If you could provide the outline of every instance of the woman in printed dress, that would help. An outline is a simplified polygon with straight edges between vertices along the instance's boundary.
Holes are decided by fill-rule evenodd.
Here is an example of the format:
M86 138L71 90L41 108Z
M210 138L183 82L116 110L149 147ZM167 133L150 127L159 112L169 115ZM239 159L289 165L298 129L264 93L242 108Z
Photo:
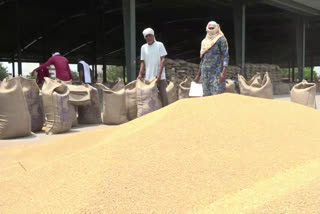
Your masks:
M203 91L203 96L207 96L219 94L224 92L226 86L225 81L227 67L229 62L228 45L227 41L218 24L214 21L210 21L206 28L207 34L201 45L200 57L201 57L200 67L195 79L195 82L199 82L201 76L202 79Z

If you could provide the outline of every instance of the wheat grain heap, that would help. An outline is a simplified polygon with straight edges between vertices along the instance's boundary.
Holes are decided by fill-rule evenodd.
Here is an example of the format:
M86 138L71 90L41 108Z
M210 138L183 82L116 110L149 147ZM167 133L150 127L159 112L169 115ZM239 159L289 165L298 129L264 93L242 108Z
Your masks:
M248 97L232 94L223 94L212 97L187 99L181 100L167 107L117 127L81 133L75 133L44 144L0 150L0 213L20 214L25 213L189 213L266 213L319 213L320 207L320 111L300 105L288 102Z

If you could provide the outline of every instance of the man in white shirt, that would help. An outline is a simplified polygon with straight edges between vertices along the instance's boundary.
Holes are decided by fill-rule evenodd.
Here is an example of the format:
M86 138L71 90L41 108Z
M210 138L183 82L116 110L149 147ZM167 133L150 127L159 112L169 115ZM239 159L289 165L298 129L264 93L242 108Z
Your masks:
M84 61L82 56L79 56L78 59L78 69L80 81L81 83L92 84L93 81L92 74L91 70L88 64Z
M158 87L160 94L163 107L168 105L168 99L166 91L167 84L166 80L165 69L165 57L167 53L163 43L156 41L155 38L153 29L148 28L143 31L143 35L147 43L141 47L141 61L139 74L138 78L141 79L144 71L145 71L145 79L150 81L155 78L157 79Z

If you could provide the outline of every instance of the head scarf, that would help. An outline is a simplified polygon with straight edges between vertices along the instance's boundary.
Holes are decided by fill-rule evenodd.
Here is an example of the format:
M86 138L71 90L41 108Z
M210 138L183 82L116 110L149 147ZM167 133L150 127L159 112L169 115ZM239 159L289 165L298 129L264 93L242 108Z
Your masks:
M154 30L150 28L146 28L143 32L143 35L145 39L146 37L146 36L150 34L154 36Z
M202 40L200 54L201 59L203 55L203 54L213 46L218 40L219 39L224 36L224 35L220 28L220 25L213 21L211 21L207 24L206 29L207 33L206 37ZM210 27L214 27L214 29L212 30L208 28Z

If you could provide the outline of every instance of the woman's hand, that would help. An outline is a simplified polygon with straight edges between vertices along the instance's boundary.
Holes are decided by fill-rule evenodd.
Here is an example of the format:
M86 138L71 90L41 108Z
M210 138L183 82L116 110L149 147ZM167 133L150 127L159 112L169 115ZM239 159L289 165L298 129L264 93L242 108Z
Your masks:
M201 70L199 69L197 74L194 80L194 82L198 83L200 79L201 75Z
M225 81L226 79L226 67L223 67L223 69L221 73L220 74L219 82L221 83Z

